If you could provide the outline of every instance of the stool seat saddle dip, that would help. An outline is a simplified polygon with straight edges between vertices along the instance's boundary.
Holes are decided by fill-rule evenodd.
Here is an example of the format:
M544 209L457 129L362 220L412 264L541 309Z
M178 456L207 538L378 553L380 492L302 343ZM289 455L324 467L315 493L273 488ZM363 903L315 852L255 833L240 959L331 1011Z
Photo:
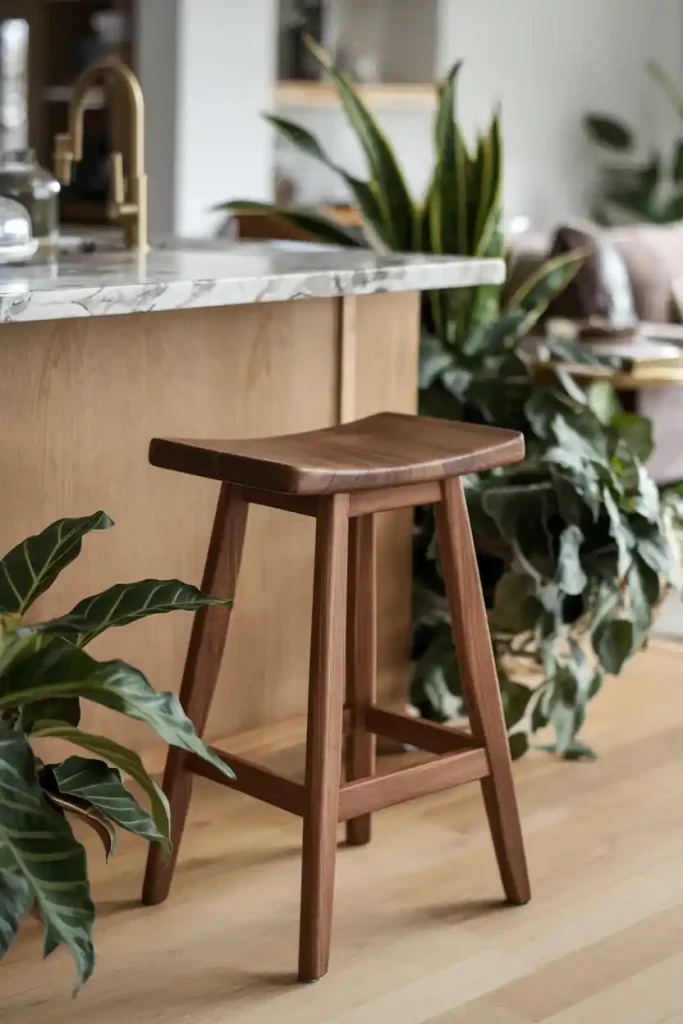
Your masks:
M150 849L143 890L143 902L157 905L168 896L190 801L193 775L200 775L303 817L302 877L298 979L313 982L328 972L338 823L345 822L348 844L360 846L370 842L373 811L478 779L480 783L505 895L510 904L525 904L531 895L507 736L476 557L461 476L519 462L524 456L524 436L511 430L386 412L343 425L290 436L241 440L153 439L150 448L150 463L161 468L222 482L201 587L222 598L235 596L250 503L316 518L316 530L305 780L299 783L223 751L214 751L236 774L230 781L201 759L174 748L169 751L163 785L171 806L173 851L169 859L157 845ZM379 707L376 694L375 513L424 505L433 505L442 568L469 725L467 730L432 723ZM179 698L200 736L204 732L226 642L231 606L211 606L196 612ZM376 739L378 735L437 755L433 760L375 776ZM347 736L344 744L344 710L347 714Z

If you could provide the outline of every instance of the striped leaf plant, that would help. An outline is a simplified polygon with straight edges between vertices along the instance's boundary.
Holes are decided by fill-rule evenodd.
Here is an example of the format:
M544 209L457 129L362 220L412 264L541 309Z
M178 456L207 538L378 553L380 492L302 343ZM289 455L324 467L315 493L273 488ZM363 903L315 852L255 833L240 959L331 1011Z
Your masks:
M112 527L112 520L101 510L88 517L58 520L42 532L19 543L0 560L0 959L9 950L25 917L32 909L43 922L45 957L64 944L76 963L78 988L91 976L95 962L92 935L95 909L91 898L85 850L72 831L73 820L84 822L100 837L107 857L114 851L118 828L169 848L170 840L169 806L163 792L146 770L139 756L111 738L91 733L80 727L81 703L85 700L146 723L167 743L201 756L229 776L231 771L201 742L175 695L155 691L141 672L122 661L97 661L84 647L101 632L151 615L229 603L176 580L149 580L117 585L78 603L70 612L52 620L28 623L23 616L79 553L86 535ZM65 740L75 751L61 763L44 763L36 753L35 742L47 738ZM142 806L123 779L133 779L145 794L147 806Z

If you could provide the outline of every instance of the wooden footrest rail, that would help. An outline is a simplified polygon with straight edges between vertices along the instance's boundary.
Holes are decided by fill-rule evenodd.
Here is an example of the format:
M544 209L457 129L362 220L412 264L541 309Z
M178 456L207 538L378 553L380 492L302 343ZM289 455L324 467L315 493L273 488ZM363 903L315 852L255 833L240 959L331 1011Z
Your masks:
M477 746L467 732L371 706L361 712L366 730L377 735L414 746L421 750L440 755L433 760L405 767L385 775L369 777L340 785L339 821L345 821L373 811L467 782L479 780L491 774L485 749ZM214 754L234 770L236 778L228 781L217 769L195 755L187 754L186 765L191 772L299 816L303 816L305 805L305 786L264 767L212 747Z

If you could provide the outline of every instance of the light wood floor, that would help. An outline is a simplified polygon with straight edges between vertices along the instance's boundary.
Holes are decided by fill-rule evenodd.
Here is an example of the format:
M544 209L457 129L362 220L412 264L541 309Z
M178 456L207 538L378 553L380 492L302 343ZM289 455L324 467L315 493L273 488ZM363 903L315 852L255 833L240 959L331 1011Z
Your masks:
M477 786L432 797L378 814L372 846L339 851L331 974L315 986L299 987L292 981L296 958L300 823L284 814L199 782L175 890L165 907L144 910L136 903L145 851L141 843L125 840L108 868L95 856L92 861L100 917L97 929L98 966L93 980L75 1002L70 997L72 967L63 952L40 964L38 927L30 921L17 947L0 968L0 1020L9 1024L362 1024L530 1024L671 1024L683 1022L683 647L658 642L632 666L626 678L611 681L596 702L587 735L602 752L597 764L564 764L540 754L527 758L517 769L535 897L528 907L511 909L499 904L500 890ZM297 726L286 726L255 744L274 750L297 735ZM276 756L282 766L301 754Z

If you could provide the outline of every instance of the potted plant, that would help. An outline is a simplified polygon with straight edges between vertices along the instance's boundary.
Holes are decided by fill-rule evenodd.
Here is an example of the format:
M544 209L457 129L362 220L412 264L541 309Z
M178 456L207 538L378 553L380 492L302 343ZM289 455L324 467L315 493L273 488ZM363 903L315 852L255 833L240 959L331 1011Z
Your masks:
M423 307L419 405L426 414L516 428L525 434L528 455L520 465L467 478L467 495L513 754L524 754L535 731L552 726L555 741L545 746L567 758L592 757L594 752L579 738L589 700L597 693L605 672L616 674L647 639L654 609L675 576L679 497L670 494L663 502L644 465L653 446L649 421L623 412L609 384L581 387L567 365L603 363L577 347L547 336L540 350L526 349L526 339L554 297L566 287L586 256L579 250L550 260L506 299L501 286L489 286L427 295ZM303 210L232 200L223 210L257 209L286 220L324 241L392 250L509 258L502 228L503 147L499 114L495 113L487 130L469 147L455 114L455 97L460 65L456 64L439 84L434 129L434 168L425 197L418 203L410 193L394 151L352 83L316 44L310 44L327 77L336 86L341 105L367 159L368 178L361 180L335 165L312 134L301 126L274 116L267 117L277 132L303 152L333 168L342 177L362 216L362 239L315 210ZM422 511L417 518L415 553L415 670L411 701L422 716L451 720L461 709L460 689L430 514Z
M107 856L114 850L117 827L168 847L170 833L169 806L162 790L147 772L139 755L111 739L80 728L81 700L93 702L148 724L165 742L197 754L231 777L231 772L201 741L174 694L156 692L141 672L122 661L97 661L84 648L103 631L155 614L227 603L176 580L149 580L119 584L79 602L69 613L49 621L27 623L24 617L35 601L79 554L85 535L114 525L105 513L99 511L88 517L61 520L15 546L0 562L0 959L10 947L25 916L33 909L43 921L45 957L64 944L76 963L79 986L90 977L95 963L91 932L95 913L90 894L85 850L73 835L70 820L78 817L100 836ZM44 764L34 750L35 741L49 737L68 741L78 752L59 763ZM150 804L145 810L123 782L122 771L142 788Z

